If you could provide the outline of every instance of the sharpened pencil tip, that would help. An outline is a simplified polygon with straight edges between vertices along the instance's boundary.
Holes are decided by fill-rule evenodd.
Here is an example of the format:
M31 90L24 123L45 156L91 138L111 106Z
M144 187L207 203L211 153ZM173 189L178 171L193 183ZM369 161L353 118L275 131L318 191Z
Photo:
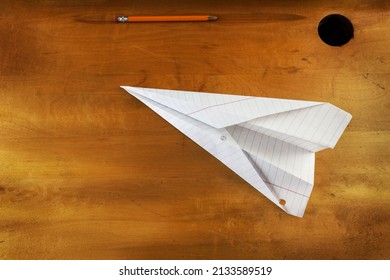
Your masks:
M215 21L219 18L217 16L208 16L208 21Z

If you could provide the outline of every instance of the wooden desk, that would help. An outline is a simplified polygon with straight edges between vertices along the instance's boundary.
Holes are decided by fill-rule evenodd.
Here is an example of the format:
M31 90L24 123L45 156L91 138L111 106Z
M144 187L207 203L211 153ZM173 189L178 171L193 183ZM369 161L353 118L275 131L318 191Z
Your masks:
M390 255L390 140L389 126L390 108L390 7L388 1L208 1L115 1L0 1L0 258L7 259L388 259ZM304 219L287 215L227 168L138 101L120 89L119 85L127 85L237 94L329 102L351 113L353 119L335 149L319 152L316 157L315 185ZM88 23L89 19L118 14L200 14L204 13L219 15L219 21L210 23L164 23L114 24ZM344 47L331 47L323 43L317 35L317 22L330 13L342 13L351 20L355 28L355 38Z

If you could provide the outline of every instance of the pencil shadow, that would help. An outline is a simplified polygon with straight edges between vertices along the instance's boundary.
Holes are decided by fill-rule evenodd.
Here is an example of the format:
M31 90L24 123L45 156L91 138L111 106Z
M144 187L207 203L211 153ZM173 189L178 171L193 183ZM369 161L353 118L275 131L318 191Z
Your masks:
M103 20L99 20L87 19L79 18L75 18L75 21L78 22L89 24L110 24L117 23L113 20L111 21Z

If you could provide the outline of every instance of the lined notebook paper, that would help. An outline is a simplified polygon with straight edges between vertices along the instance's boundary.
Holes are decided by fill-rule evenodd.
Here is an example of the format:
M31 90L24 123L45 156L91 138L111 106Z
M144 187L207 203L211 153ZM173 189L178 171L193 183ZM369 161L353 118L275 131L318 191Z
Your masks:
M132 87L122 86L128 93L134 96L223 163L287 213L299 217L303 217L314 183L314 172L315 152L335 146L352 117L350 114L328 103L222 94Z

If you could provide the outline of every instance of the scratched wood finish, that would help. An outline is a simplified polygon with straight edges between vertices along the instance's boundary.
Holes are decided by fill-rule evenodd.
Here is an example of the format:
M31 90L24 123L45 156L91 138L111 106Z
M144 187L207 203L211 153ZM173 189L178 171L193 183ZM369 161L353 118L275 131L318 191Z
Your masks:
M224 1L168 1L146 0L124 1L0 1L0 258L5 259L388 259L390 255L390 133L389 94L390 82L390 7L388 1ZM334 150L326 150L316 154L315 186L304 218L295 218L284 213L227 168L138 101L120 89L122 85L203 91L330 102L352 114L352 121ZM324 44L317 35L317 25L321 18L332 13L342 13L351 20L355 28L355 38L344 47L331 47ZM170 23L106 24L93 21L118 15L211 14L219 16L219 21L210 23Z

